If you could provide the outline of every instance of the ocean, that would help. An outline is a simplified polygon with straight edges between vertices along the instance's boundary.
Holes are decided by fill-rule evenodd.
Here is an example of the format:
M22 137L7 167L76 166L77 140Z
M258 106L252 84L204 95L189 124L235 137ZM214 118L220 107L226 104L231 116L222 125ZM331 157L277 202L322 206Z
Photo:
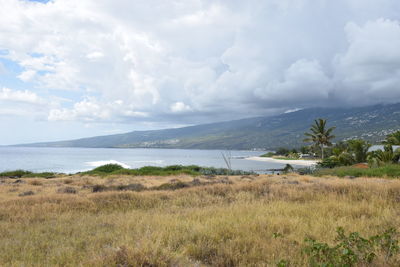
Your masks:
M232 169L241 170L263 172L264 170L282 168L285 164L245 160L246 157L261 155L266 152L260 151L245 151L203 150L179 149L124 149L102 148L46 148L24 147L6 147L0 147L0 172L4 171L20 169L37 172L42 172L47 171L51 172L72 173L89 170L108 163L117 163L127 168L137 168L145 166L191 165L196 165L208 167L227 167L222 154L230 155Z

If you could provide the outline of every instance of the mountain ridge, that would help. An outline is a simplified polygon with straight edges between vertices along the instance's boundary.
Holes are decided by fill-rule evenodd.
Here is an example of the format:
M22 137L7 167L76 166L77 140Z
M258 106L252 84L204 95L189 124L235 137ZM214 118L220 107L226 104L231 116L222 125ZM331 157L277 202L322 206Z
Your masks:
M337 128L334 134L337 136L336 141L357 138L362 138L374 142L380 142L387 134L400 129L400 103L397 104L391 104L352 108L312 108L271 116L258 117L176 128L158 130L136 131L120 134L100 136L53 142L46 142L18 145L19 146L44 147L76 147L131 148L175 148L198 149L275 149L279 147L298 147L305 144L302 141L305 133L316 118L326 118L329 126L336 126Z

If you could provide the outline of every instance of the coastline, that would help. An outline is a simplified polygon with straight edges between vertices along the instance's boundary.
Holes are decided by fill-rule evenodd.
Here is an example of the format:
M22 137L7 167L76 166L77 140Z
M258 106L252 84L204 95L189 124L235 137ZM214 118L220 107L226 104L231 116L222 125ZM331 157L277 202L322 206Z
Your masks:
M269 157L249 157L244 159L249 160L268 162L271 162L278 163L295 165L307 167L315 166L319 161L315 160L288 160L276 159Z

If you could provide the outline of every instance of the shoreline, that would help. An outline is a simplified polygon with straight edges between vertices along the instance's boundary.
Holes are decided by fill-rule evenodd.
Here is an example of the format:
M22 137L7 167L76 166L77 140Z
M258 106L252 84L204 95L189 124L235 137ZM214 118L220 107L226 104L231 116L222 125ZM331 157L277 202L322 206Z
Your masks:
M269 157L248 157L244 159L249 160L258 161L269 162L278 163L295 165L307 167L315 166L319 161L317 160L300 160L302 159L296 160L290 160L276 159Z

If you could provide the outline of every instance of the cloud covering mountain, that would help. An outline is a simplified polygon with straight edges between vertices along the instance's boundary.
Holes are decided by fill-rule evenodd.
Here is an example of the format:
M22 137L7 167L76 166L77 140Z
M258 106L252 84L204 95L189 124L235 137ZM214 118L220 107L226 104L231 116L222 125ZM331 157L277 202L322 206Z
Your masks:
M103 134L105 129L121 131L193 124L278 113L293 109L321 106L356 106L400 102L400 2L396 0L234 0L228 1L194 0L176 1L150 0L146 1L110 0L58 0L48 1L0 0L0 120L8 123L13 116L13 122L23 121L40 122L41 129L57 128L83 135ZM88 130L71 130L78 125L87 125ZM20 123L9 123L17 131ZM49 139L49 136L37 134L38 138ZM4 138L10 142L15 141L9 136Z

